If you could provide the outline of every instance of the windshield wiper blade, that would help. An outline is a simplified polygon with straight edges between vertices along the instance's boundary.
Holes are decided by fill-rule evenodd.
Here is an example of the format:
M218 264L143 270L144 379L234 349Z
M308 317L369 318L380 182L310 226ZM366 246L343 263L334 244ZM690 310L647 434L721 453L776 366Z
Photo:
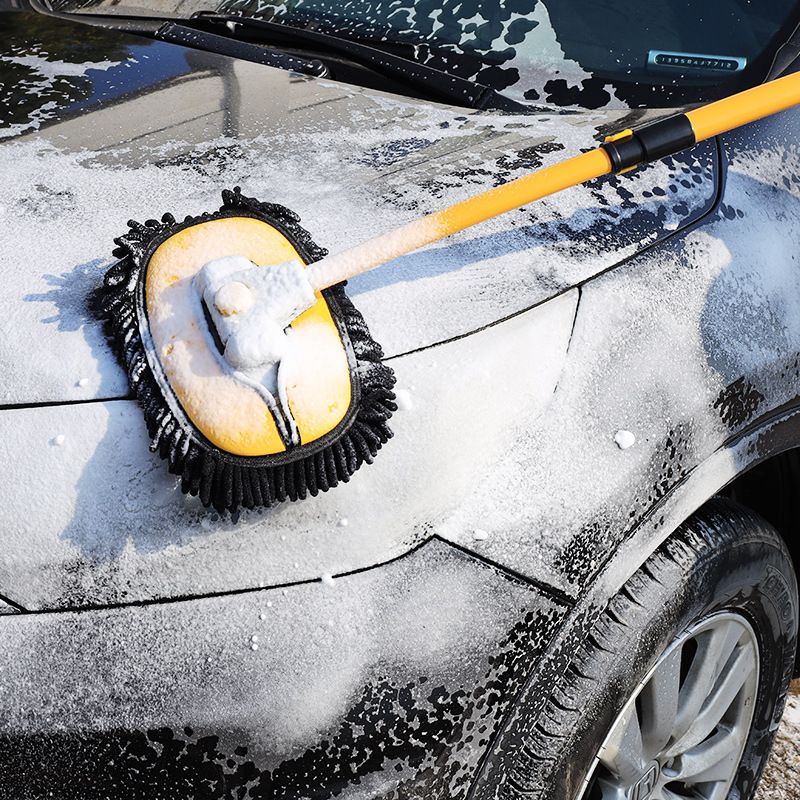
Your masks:
M212 52L239 59L319 77L329 76L329 70L321 60L294 55L265 45L239 41L235 38L206 31L185 23L169 21L162 24L156 31L154 35L156 39L170 43Z
M358 40L324 32L246 16L199 12L183 23L201 29L208 27L214 30L225 29L228 36L235 36L237 27L241 27L246 35L263 39L265 45L279 46L284 44L301 48L313 45L334 55L338 55L387 78L411 87L424 96L432 99L477 109L513 111L528 111L528 107L505 96L490 87L452 74L378 47L373 42L366 44Z
M66 12L54 10L50 0L28 0L34 10L44 15L101 28L123 31L176 44L195 48L313 76L324 77L330 73L321 60L286 53L282 50L238 41L234 38L204 32L185 24L186 19L178 17L115 13L111 14L90 12Z

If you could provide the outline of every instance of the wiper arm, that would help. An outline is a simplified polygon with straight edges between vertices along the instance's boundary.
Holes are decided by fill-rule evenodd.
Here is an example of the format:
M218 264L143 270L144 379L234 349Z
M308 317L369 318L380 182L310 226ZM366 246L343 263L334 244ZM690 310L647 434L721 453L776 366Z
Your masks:
M235 37L238 28L249 38L257 38L267 45L286 45L301 48L312 45L321 52L319 57L324 60L324 52L338 55L387 78L411 87L426 97L471 108L513 111L530 110L526 106L504 96L492 88L374 46L357 40L323 32L245 16L219 14L212 12L198 12L183 24L196 29L218 31L225 28L228 36Z
M169 18L146 15L90 13L56 11L52 7L50 0L28 0L35 11L45 15L102 28L127 32L176 44L214 52L232 57L315 76L325 76L330 74L323 62L286 53L281 50L237 41L233 38L199 31L187 25L179 18Z
M191 24L170 21L162 24L155 32L154 37L162 41L212 52L239 59L319 77L324 77L330 74L325 64L317 58L305 58L263 45L240 41L233 37L200 30Z

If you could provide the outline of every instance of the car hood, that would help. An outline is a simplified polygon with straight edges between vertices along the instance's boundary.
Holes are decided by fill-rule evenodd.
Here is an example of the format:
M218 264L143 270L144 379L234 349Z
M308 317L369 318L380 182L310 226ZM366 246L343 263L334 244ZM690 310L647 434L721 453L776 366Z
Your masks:
M623 127L643 112L603 111L512 115L468 111L385 95L189 49L30 14L16 14L16 31L0 54L4 82L25 80L24 102L15 102L0 130L0 174L7 176L2 208L4 235L0 250L0 369L3 375L1 402L8 406L107 399L127 396L127 382L86 302L112 260L113 239L125 231L127 220L198 213L219 207L221 190L240 184L244 193L291 207L318 243L334 252L448 204L595 145L600 134ZM707 209L715 191L711 144L679 158L647 167L632 176L598 181L493 220L423 251L396 260L352 281L348 290L389 358L460 337L547 300L608 268L693 220Z
M111 262L113 239L125 231L127 220L202 213L219 206L221 189L241 184L244 193L294 208L317 242L334 252L433 210L595 145L601 135L647 115L603 109L590 112L501 115L408 100L210 54L23 13L0 53L0 85L17 87L14 104L0 103L0 173L5 179L0 244L0 483L5 487L0 526L0 593L26 609L81 607L200 595L306 581L368 568L406 554L430 538L503 460L518 431L532 427L553 395L569 343L579 293L574 287L687 226L711 209L717 190L716 148L712 142L624 177L600 180L506 215L354 279L347 289L398 374L403 406L391 424L397 435L373 465L360 471L350 483L312 499L223 520L181 495L162 461L149 451L143 420L88 301ZM555 543L542 542L536 557L540 579L560 586Z

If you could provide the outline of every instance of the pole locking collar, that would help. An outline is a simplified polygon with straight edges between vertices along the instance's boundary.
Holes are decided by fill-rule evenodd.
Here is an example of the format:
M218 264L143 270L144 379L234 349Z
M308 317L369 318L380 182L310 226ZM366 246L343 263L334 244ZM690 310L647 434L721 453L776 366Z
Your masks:
M601 146L607 153L611 161L613 173L618 174L626 172L644 163L652 162L677 153L695 144L696 140L695 133L689 118L684 114L679 114L646 126L638 130L629 129L608 137Z

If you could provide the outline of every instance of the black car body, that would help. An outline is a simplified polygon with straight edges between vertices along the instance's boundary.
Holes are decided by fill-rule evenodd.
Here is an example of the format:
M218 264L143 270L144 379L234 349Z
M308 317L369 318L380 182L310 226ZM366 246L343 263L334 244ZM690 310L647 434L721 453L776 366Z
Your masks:
M744 499L781 531L796 559L796 448L800 446L800 110L767 119L625 176L603 179L508 215L352 281L349 291L399 377L396 439L348 485L307 501L232 517L212 514L181 494L149 446L139 410L88 303L128 218L197 213L216 206L220 190L234 186L296 210L317 241L332 251L595 144L605 134L670 112L668 106L549 104L507 111L465 109L348 84L21 9L1 14L0 77L8 102L1 104L0 385L0 593L4 599L0 659L0 797L473 798L517 796L552 687L615 594L681 524L718 493ZM776 573L788 626L797 625L797 587ZM789 35L770 45L791 71Z

